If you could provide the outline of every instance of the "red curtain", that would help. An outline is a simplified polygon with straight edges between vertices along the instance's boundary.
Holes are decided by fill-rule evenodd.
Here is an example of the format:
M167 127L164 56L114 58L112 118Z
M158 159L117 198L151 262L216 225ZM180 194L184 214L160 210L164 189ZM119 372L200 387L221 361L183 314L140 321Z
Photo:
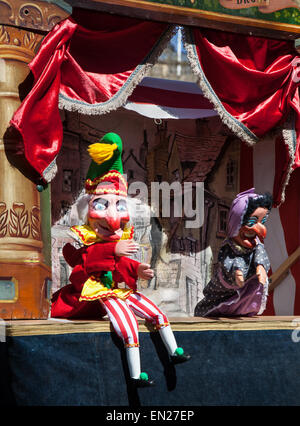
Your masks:
M18 130L21 140L18 154L24 156L29 164L45 183L51 181L56 172L55 159L61 147L63 133L59 112L59 106L69 110L75 110L87 114L101 114L117 108L125 103L127 98L159 55L172 34L173 27L163 23L157 23L80 9L74 9L72 16L58 24L44 39L37 55L29 65L34 77L34 86L12 118L11 125Z
M204 94L214 105L222 119L236 135L252 146L269 132L279 126L283 129L280 142L286 146L283 152L281 170L274 186L275 206L284 200L284 190L293 169L300 166L300 113L298 83L296 76L298 56L293 41L284 41L204 29L186 29L186 45L190 62L194 71L199 78L199 82Z

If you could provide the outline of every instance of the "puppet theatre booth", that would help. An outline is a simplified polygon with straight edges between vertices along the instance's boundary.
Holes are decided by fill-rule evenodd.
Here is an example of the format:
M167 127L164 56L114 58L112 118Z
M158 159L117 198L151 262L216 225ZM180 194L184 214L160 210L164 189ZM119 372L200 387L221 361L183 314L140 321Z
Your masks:
M300 383L299 359L300 351L297 317L300 313L299 213L299 101L297 71L298 56L293 41L278 40L194 27L184 27L186 53L199 83L180 82L149 78L147 74L174 32L174 25L73 8L72 16L60 21L42 38L29 65L31 73L19 72L22 103L13 105L4 129L2 162L6 183L17 169L20 176L15 184L0 186L3 193L0 208L1 295L0 306L3 323L1 339L1 403L5 405L190 406L213 405L299 405ZM81 312L73 318L50 318L52 293L68 285L72 269L62 255L63 245L74 242L68 230L78 223L77 197L84 185L90 161L87 149L90 144L97 143L108 132L116 132L123 140L122 162L128 181L128 196L133 207L132 220L139 249L133 256L135 260L150 264L155 273L150 280L138 279L138 289L168 315L177 342L191 355L190 361L179 366L172 363L158 333L143 320L139 321L142 366L156 382L156 388L138 389L131 386L123 345L107 319ZM268 220L268 233L265 244L271 263L269 294L266 308L261 316L234 318L203 318L194 316L195 305L203 298L203 290L211 278L217 263L217 253L225 237L230 205L237 194L253 187L260 193L267 191L273 195L274 205ZM204 184L203 222L200 227L186 227L187 216L178 217L172 212L175 202L171 199L170 217L151 213L151 182Z

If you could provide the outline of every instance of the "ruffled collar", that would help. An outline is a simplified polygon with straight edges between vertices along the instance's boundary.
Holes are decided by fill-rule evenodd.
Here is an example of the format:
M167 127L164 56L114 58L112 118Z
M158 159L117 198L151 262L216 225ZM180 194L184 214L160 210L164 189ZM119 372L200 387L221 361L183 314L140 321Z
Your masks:
M225 239L222 245L224 245L228 244L232 249L235 253L240 255L243 254L248 254L252 252L255 248L249 248L243 247L236 243L233 239L229 238L228 238L226 239Z
M92 228L88 225L77 225L79 226L74 226L70 228L76 235L83 244L88 246L99 242L105 242L104 240L97 236L97 235ZM126 225L123 232L121 239L122 240L132 239L133 238L134 230L134 226Z

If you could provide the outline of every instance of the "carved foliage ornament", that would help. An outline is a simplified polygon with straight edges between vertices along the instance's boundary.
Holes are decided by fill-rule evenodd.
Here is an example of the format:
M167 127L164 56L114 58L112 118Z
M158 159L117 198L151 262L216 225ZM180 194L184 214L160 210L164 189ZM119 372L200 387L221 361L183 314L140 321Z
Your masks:
M71 12L71 8L66 3L66 10L56 5L54 0L52 3L45 1L35 1L13 0L0 0L0 24L6 24L26 28L38 29L40 30L49 31L59 22L67 17ZM64 3L60 1L60 5Z
M36 50L39 44L43 37L42 35L20 29L15 27L11 27L3 25L0 25L0 57L5 58L21 60L21 61L28 62L34 58Z
M36 240L41 240L40 221L40 209L36 206L32 206L30 213L25 208L25 204L17 202L13 203L12 208L8 210L4 202L0 202L0 238L9 237L25 238L29 238L31 237Z
M5 237L5 236L7 232L7 226L8 210L6 210L6 204L2 202L0 202L0 237Z

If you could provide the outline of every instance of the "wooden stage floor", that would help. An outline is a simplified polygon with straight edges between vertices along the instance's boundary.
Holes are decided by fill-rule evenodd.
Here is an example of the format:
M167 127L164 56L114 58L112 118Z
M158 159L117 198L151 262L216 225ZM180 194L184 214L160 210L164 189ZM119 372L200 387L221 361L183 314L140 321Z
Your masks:
M191 317L169 318L173 331L203 331L222 330L226 331L235 330L293 330L300 326L300 317L292 316L259 316L248 318L244 317L240 318L213 318ZM111 331L111 326L109 320L105 319L97 321L79 320L51 319L45 320L5 320L6 336L46 335L55 334L84 333L90 332L94 333ZM138 320L140 332L150 332L155 330L143 320Z

